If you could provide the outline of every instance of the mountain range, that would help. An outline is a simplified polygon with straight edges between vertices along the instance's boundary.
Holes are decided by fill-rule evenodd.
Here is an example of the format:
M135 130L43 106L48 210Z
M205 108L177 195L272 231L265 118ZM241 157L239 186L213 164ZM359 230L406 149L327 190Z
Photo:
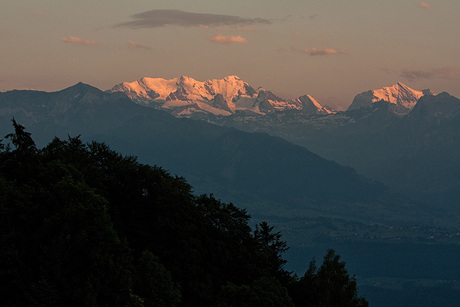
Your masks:
M325 158L353 168L360 174L381 182L398 192L415 199L439 206L455 207L460 196L460 157L457 153L460 149L460 99L445 93L434 94L426 89L414 105L412 95L400 95L411 99L405 100L375 100L368 92L353 101L362 100L367 95L368 101L362 108L354 108L353 103L347 111L324 115L294 116L280 116L252 122L224 119L217 119L216 123L249 131L263 131L283 138L300 145ZM403 108L404 104L413 108Z
M381 197L387 193L386 187L375 182L381 182L396 192L419 201L428 201L430 207L453 206L460 192L460 160L457 156L460 101L446 93L435 94L428 90L417 91L401 83L380 89L367 91L357 95L347 111L336 112L323 107L311 96L305 95L295 99L283 99L262 88L257 89L235 76L201 82L185 76L173 79L143 78L137 81L122 83L105 92L86 84L81 83L58 92L22 91L16 90L0 94L0 128L6 132L10 131L10 121L13 117L31 131L39 144L44 146L53 136L81 135L86 140L94 139L108 142L121 152L138 156L146 163L161 165L173 172L187 177L199 192L214 192L223 198L235 202L243 200L262 210L265 203L288 203L297 208L307 203L318 209L312 204L373 202L383 204Z
M184 77L169 80L148 78L118 85L105 92L90 85L80 83L57 92L15 90L0 93L0 138L13 131L11 118L27 128L39 147L46 145L56 136L62 138L79 136L84 142L101 141L123 154L137 156L140 162L162 166L173 174L184 177L194 188L194 193L213 193L215 197L247 209L255 222L265 220L277 226L291 247L286 255L291 268L301 275L308 260L299 255L321 255L327 247L339 250L361 280L368 279L360 288L370 300L384 306L392 306L394 302L412 302L410 294L417 298L423 293L440 301L426 306L438 306L441 301L457 302L458 227L460 188L460 100L446 93L435 94L428 90L415 90L401 83L358 94L345 112L330 111L309 95L293 99L283 99L262 88L255 89L235 76L217 80L200 82Z
M93 140L106 142L115 149L123 153L138 156L141 162L159 165L176 174L183 176L194 186L197 193L213 193L220 198L250 209L250 213L270 215L291 215L297 212L313 215L345 216L367 220L379 208L380 215L375 217L376 221L390 218L394 210L405 212L406 218L417 204L390 192L385 186L361 176L352 169L322 158L303 147L264 133L250 133L201 121L175 117L166 112L135 103L123 93L102 91L89 85L80 83L58 92L20 91L0 92L0 128L5 135L11 131L11 119L13 118L31 132L38 145L43 146L54 137L80 136L85 141Z
M244 114L248 116L264 115L289 111L312 114L329 114L333 112L321 105L310 95L306 95L293 99L284 99L277 96L270 91L260 88L256 89L236 76L228 76L222 79L214 79L201 82L189 77L183 76L168 80L161 78L149 78L145 77L133 82L124 82L113 87L108 93L123 92L136 103L167 111L177 117L198 118L202 119L208 116L229 116L235 114Z
M169 80L158 78L143 78L137 81L117 85L107 92L123 92L138 104L160 109L180 118L198 119L221 126L231 127L250 132L265 132L302 146L323 157L353 168L369 178L380 181L398 192L419 200L442 205L455 203L459 182L457 174L459 159L451 154L458 151L456 136L458 117L458 99L446 93L435 94L428 89L416 90L400 82L394 85L358 93L346 111L338 112L324 108L313 96L305 95L295 99L284 99L263 88L256 89L234 75L222 79L200 82L188 77L181 77ZM445 152L436 154L436 148L443 148Z

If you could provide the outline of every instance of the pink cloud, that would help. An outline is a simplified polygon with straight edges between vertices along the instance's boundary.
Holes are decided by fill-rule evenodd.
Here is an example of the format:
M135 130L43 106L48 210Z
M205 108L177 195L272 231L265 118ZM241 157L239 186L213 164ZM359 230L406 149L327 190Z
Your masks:
M241 36L226 36L219 34L210 38L210 41L220 44L230 44L234 43L239 44L247 44L248 42L249 41L245 38Z
M78 44L79 45L88 45L86 46L92 45L96 45L97 43L97 42L89 40L87 40L77 37L71 36L67 36L69 37L62 37L60 40L66 43Z
M430 9L431 7L431 5L427 3L422 2L417 5L420 7L426 9Z
M321 56L338 55L342 55L347 54L347 52L342 50L332 49L334 48L319 49L315 48L307 49L302 49L292 48L294 51L306 54L308 54L311 56Z
M133 41L128 41L128 45L131 47L142 49L151 50L152 48L152 47L140 44Z

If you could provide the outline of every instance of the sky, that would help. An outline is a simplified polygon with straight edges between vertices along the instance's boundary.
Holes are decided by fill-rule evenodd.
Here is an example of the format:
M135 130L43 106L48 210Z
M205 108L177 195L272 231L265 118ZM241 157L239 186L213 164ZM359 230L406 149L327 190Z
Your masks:
M83 81L105 91L122 82L132 81L145 77L159 77L170 79L184 75L202 81L236 75L255 88L262 87L284 98L293 98L306 94L312 95L322 104L341 111L349 106L356 94L401 82L417 90L429 88L436 93L444 91L460 98L460 0L428 0L424 2L413 0L350 0L346 1L318 0L99 0L0 0L0 92L16 89L31 89L47 91L57 91Z

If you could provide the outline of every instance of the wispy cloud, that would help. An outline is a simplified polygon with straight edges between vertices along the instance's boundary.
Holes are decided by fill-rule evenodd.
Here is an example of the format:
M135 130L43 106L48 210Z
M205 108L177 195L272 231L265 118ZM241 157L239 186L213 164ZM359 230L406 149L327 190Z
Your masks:
M245 38L241 36L226 36L219 34L210 38L210 41L220 44L230 44L234 43L239 44L247 44L248 42L249 41Z
M88 45L86 46L92 45L96 45L97 43L97 42L80 38L78 37L70 36L66 36L68 37L62 37L60 40L66 43L78 44L79 45Z
M145 45L137 43L133 41L128 41L128 45L131 47L140 49L151 50L152 48L152 47Z
M252 27L236 25L237 26L224 26L216 27L217 30L222 31L233 31L250 32L255 32L256 30L256 29Z
M307 54L311 56L321 56L338 55L342 55L347 54L347 52L343 50L338 50L333 48L317 49L319 48L303 49L298 49L294 47L291 50L301 53Z
M426 9L430 9L431 7L431 5L427 3L423 2L421 2L417 5L420 7Z
M237 16L216 14L198 13L187 12L179 10L152 10L132 15L131 17L133 20L121 23L116 25L117 27L142 28L172 26L191 27L198 27L203 26L207 27L230 26L244 26L258 24L272 24L271 20L260 18L246 18Z
M401 77L405 78L410 81L427 79L440 78L454 80L460 80L460 67L443 67L441 68L437 68L429 70L418 70L407 68L403 69L400 75Z

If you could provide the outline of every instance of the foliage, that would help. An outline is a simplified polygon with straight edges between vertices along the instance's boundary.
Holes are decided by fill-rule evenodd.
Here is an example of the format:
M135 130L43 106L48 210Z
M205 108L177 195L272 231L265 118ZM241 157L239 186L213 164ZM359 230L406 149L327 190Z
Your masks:
M280 282L274 278L262 277L254 281L253 281L251 285L245 285L237 286L230 283L222 287L217 306L222 307L229 307L233 306L244 307L260 307L295 306L290 297L286 288L282 286Z
M180 301L181 297L180 290L177 285L173 281L170 272L160 263L158 257L148 251L143 251L137 263L134 279L134 288L136 292L144 301L144 306L152 306L165 307L176 306Z
M358 297L357 284L354 276L350 277L345 267L345 262L340 261L340 256L336 254L334 250L330 249L325 256L321 266L317 268L315 260L311 261L308 269L304 276L296 283L291 287L291 296L297 306L342 306L346 307L350 306L368 306L367 301L363 298Z
M305 277L298 281L283 269L285 261L281 255L288 249L279 232L264 222L256 226L254 232L248 224L250 217L245 210L216 199L211 195L193 196L192 188L183 178L171 175L162 168L138 163L136 158L123 156L109 148L106 144L94 142L85 144L77 137L66 140L55 139L42 149L37 149L29 133L13 120L15 132L5 136L9 143L0 147L0 207L2 251L0 255L1 306L29 305L44 306L215 306L293 306L287 288L295 295L306 281ZM331 275L320 268L315 276ZM315 290L327 284L314 282ZM331 256L330 262L334 265L335 258Z
M286 261L282 258L282 254L288 249L286 242L281 240L281 232L273 232L275 226L269 226L267 222L264 221L257 225L254 232L254 237L259 245L260 246L259 253L260 254L262 263L264 263L265 275L274 277L281 281L286 285L290 282L290 274L282 269Z

